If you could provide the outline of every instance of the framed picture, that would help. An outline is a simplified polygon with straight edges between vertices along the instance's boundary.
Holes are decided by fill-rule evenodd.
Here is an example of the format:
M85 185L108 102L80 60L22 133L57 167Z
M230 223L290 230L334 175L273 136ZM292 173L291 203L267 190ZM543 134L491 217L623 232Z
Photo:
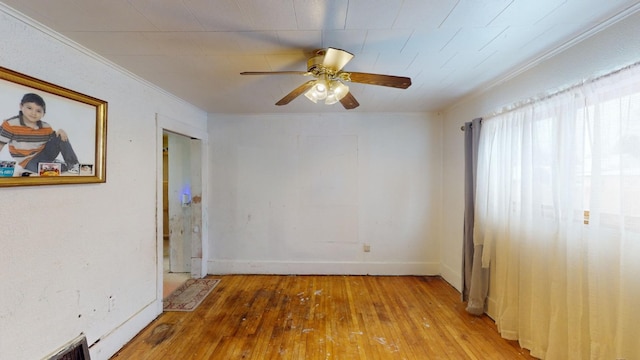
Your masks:
M106 152L107 102L1 67L0 69L0 187L17 186L93 183L102 183L106 181Z

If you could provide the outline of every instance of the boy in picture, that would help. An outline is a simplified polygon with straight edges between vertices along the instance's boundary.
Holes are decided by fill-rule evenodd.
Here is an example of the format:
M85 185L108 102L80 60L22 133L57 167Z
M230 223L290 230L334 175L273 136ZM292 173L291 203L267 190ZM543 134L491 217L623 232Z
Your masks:
M20 103L19 114L3 121L0 130L0 150L9 144L9 152L19 166L31 173L38 174L38 163L46 163L55 162L56 157L61 153L64 161L61 165L61 171L73 174L79 174L79 162L65 131L61 129L55 131L47 122L41 121L46 112L46 105L42 97L32 92L24 95Z

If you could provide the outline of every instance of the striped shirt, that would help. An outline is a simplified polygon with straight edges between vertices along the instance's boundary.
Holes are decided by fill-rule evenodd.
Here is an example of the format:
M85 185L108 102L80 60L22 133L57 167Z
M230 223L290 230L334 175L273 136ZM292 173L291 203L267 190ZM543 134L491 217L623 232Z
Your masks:
M47 123L42 121L38 121L38 128L34 129L26 125L23 121L21 115L4 120L0 128L0 144L4 145L9 144L9 152L14 159L20 166L25 167L28 162L36 155L43 150L50 137L54 132L53 128Z

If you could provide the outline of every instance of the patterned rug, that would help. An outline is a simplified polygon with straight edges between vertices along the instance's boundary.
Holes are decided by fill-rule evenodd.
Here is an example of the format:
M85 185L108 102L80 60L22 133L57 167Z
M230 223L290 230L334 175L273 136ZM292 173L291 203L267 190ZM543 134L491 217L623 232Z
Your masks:
M221 281L218 279L189 279L163 300L163 311L193 311L217 285Z

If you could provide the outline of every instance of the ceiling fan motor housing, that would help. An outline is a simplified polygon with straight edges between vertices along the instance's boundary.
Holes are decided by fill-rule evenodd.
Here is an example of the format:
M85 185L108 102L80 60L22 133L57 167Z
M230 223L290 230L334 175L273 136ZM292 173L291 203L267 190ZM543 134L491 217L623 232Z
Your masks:
M322 72L325 68L322 66L324 58L324 53L322 53L309 58L307 61L307 71L311 73L316 74Z

